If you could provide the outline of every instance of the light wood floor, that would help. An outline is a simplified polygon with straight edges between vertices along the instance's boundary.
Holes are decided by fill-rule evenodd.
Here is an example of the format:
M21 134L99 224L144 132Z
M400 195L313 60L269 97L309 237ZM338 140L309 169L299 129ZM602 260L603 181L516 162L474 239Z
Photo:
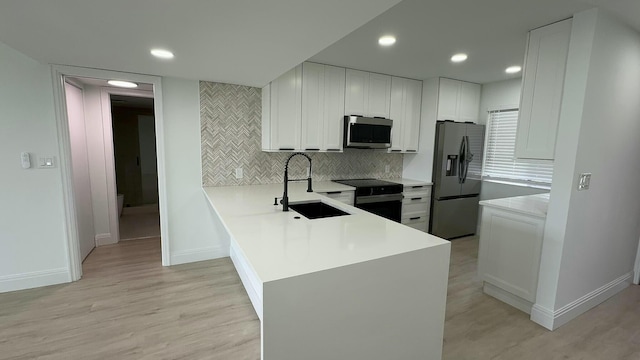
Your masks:
M10 293L0 294L0 359L192 359L257 360L260 352L259 322L229 258L164 268L160 264L160 244L158 239L129 241L96 249L84 262L84 279L75 283ZM550 332L530 321L527 315L482 293L480 283L475 280L477 257L477 238L467 238L453 241L445 330L444 359L572 359L595 360L640 359L640 287L633 286L554 332Z

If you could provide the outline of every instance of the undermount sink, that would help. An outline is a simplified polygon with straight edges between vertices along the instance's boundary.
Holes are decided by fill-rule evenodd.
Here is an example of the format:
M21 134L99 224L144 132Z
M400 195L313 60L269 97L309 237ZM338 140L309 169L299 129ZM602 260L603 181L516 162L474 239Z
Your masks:
M320 201L313 201L315 202L291 203L289 204L289 208L295 210L295 211L309 219L314 219L332 217L338 216L351 215L350 214L341 210L326 204Z

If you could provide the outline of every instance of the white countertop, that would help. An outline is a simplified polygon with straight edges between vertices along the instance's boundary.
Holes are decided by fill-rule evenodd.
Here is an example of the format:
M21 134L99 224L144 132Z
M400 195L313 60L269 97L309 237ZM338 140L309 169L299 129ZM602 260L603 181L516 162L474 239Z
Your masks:
M546 218L549 199L549 193L541 194L496 199L479 201L479 204L483 206L487 206L515 212L541 218Z
M282 196L283 184L240 186L212 187L203 188L209 202L261 281L266 282L348 265L445 244L447 241L317 194L306 192L306 183L289 183L289 203L308 200L319 200L347 212L352 215L310 220L301 215L299 220L293 218L299 214L294 211L283 212L281 205L273 206L274 198ZM313 186L315 191L339 191L343 185L319 182Z
M405 186L430 186L434 184L431 182L416 180L405 178L401 178L399 179L390 179L386 181L388 181L397 183L401 184Z

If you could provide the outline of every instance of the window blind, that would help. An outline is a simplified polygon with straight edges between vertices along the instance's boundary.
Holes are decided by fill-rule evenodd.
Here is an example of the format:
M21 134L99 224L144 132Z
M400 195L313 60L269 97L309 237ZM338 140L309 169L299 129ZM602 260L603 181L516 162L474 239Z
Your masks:
M550 184L552 180L553 170L553 161L547 160L515 159L515 148L518 114L518 109L510 109L490 112L489 116L487 136L485 152L483 176L494 179L501 180L513 180L521 182L533 182L537 183Z

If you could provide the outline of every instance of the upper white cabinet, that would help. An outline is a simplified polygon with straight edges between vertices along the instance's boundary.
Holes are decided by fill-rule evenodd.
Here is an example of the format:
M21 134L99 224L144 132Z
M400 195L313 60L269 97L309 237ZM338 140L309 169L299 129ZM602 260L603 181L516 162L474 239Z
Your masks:
M358 115L372 117L379 117L390 118L391 77L391 76L366 72L357 70L347 69L346 74L345 106L344 115Z
M301 150L308 151L340 151L342 147L343 118L345 98L345 69L332 66L312 63L304 63L302 69L302 106L301 129L302 133Z
M461 122L477 122L480 102L481 85L462 81L444 78L439 78L438 104L437 113L437 120L451 120Z
M302 64L294 68L273 81L262 90L262 149L266 151L289 151L296 150L301 148L301 114L302 110L301 106L302 94Z
M388 152L418 152L422 91L422 82L420 81L404 78L392 77L390 109L390 117L393 121L392 140L392 146Z
M566 63L568 52L572 21L570 19L533 30L529 33L529 37L525 61L515 152L516 157L536 159L554 159L556 137L563 91Z

